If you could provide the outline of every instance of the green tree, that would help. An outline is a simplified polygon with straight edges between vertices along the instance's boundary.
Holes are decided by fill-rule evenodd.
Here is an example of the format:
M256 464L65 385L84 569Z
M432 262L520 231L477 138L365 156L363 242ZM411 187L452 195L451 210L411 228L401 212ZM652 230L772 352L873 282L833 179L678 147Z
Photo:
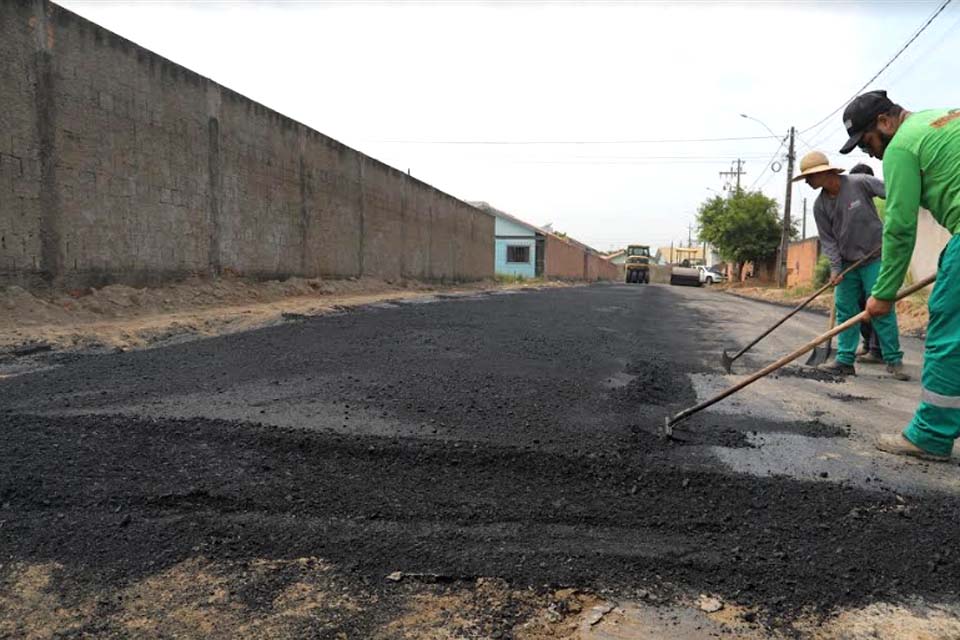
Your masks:
M782 221L779 215L777 202L758 191L739 190L728 198L715 196L702 203L698 211L697 219L700 239L711 243L725 260L735 263L738 279L743 263L751 261L757 263L767 259L776 253L781 239ZM795 227L790 235L797 236Z

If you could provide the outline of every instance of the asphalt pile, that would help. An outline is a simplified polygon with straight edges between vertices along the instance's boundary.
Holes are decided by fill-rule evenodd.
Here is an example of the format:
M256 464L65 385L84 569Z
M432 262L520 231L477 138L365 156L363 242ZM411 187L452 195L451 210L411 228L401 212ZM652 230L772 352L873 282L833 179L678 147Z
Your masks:
M322 558L373 591L390 589L383 576L399 571L456 582L494 576L515 587L592 589L631 595L640 590L664 599L683 593L712 592L786 624L797 615L885 599L915 596L955 600L960 583L960 500L946 495L898 496L880 487L733 474L706 455L707 445L746 447L749 432L772 431L845 438L843 428L706 414L688 424L689 442L665 442L656 436L665 416L684 406L694 395L685 373L713 368L695 337L705 320L677 309L669 289L609 286L373 309L299 321L280 327L155 350L76 358L55 369L0 381L0 556L8 562L56 562L64 565L64 583L91 589L152 574L189 558ZM618 369L636 377L624 387L609 389L600 382ZM201 399L190 416L174 416L186 396ZM652 316L676 330L664 333L646 321ZM303 422L299 428L278 427L292 416ZM265 601L284 585L259 590Z

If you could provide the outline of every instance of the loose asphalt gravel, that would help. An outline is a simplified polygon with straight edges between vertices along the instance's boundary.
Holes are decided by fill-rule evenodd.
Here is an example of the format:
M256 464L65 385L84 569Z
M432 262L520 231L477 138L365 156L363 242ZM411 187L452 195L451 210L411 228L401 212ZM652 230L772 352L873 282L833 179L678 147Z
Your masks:
M433 575L449 582L495 576L516 587L573 587L628 596L642 591L667 600L678 594L708 592L767 613L771 621L788 622L799 614L913 596L955 602L960 584L960 499L937 493L899 497L878 483L851 484L733 474L709 454L710 446L750 448L750 432L779 432L831 438L847 437L841 427L708 413L690 420L680 443L656 437L663 418L696 400L687 373L718 371L717 345L703 344L701 329L710 323L666 287L608 285L373 306L356 311L291 321L283 326L145 351L92 356L40 354L50 368L0 381L0 576L14 562L58 562L64 566L64 590L93 589L143 578L191 557L225 559L321 557L370 589L386 589L383 576L395 571ZM268 603L283 584L267 584L243 597ZM340 631L360 637L362 621ZM838 393L836 384L824 384L824 393Z

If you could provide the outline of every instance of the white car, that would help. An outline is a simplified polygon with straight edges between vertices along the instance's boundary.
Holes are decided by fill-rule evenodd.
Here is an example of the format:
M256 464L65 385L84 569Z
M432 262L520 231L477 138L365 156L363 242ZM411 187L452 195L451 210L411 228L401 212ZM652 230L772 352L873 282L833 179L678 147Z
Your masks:
M722 282L726 280L726 276L719 272L715 271L703 266L698 266L699 275L701 284L711 285L717 283Z

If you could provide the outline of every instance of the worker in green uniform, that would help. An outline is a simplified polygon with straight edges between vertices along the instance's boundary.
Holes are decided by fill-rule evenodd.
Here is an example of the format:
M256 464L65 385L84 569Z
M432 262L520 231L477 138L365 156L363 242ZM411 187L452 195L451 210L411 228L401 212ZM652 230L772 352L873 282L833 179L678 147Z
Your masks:
M900 432L878 436L876 447L890 453L942 461L950 458L954 442L960 434L960 234L960 139L960 109L936 109L911 113L891 101L884 91L872 91L856 97L844 110L843 119L849 138L840 153L849 153L855 146L883 161L886 201L881 270L865 307L869 317L881 318L892 311L895 296L906 275L915 244L919 207L928 209L937 222L953 234L940 256L936 282L928 303L929 319L922 372L922 399L910 424Z
M872 176L861 174L845 176L842 168L831 166L827 157L819 151L811 151L802 158L800 164L801 173L793 181L805 180L810 187L820 191L813 208L822 253L829 258L835 300L836 320L839 325L861 312L860 298L869 296L880 272L880 260L875 250L881 245L883 226L874 205L874 198L885 198L885 183ZM904 370L895 313L873 322L889 373L898 380L909 380L909 375ZM838 335L837 361L820 368L839 375L856 375L854 363L859 337L858 327L852 327ZM863 264L841 276L847 268L862 260Z

